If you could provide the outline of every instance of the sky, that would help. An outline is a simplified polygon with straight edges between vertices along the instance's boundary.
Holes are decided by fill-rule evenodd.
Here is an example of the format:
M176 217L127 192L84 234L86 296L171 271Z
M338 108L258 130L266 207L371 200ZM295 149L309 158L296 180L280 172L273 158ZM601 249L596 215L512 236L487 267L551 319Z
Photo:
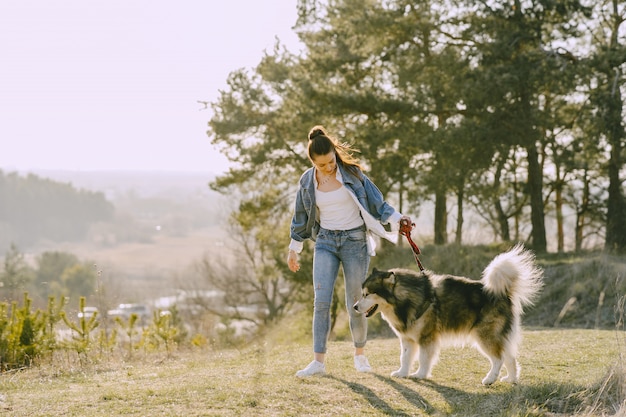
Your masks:
M5 172L39 170L97 171L102 170L224 172L229 167L225 157L211 144L206 132L211 113L199 101L214 102L225 88L228 74L238 69L256 67L265 51L272 51L277 38L293 53L302 47L292 29L297 19L296 0L184 0L179 2L159 0L118 0L96 1L74 0L20 0L0 2L0 169Z

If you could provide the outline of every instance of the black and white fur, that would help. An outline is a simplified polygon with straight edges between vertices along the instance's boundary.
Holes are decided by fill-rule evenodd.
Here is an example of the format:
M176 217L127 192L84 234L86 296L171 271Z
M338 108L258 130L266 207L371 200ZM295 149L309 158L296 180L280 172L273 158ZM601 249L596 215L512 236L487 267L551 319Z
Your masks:
M374 270L363 284L362 298L354 304L354 309L370 317L379 311L401 340L401 367L390 375L394 377L429 378L433 367L437 361L441 345L445 342L474 341L477 348L491 361L491 369L482 381L486 386L496 382L503 364L508 374L501 380L512 383L518 382L520 368L516 359L521 338L521 318L524 307L532 304L543 284L543 272L535 263L534 255L519 244L510 250L495 257L483 272L481 280L473 280L463 277L435 274L431 271L417 272L408 269ZM419 351L419 367L415 373L408 374Z

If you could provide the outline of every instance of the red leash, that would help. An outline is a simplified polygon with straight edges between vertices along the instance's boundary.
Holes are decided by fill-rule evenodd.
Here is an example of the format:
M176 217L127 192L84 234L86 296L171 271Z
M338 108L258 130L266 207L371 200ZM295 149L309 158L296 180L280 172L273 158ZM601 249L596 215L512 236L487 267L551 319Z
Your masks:
M421 263L418 256L421 253L418 247L413 241L411 237L411 232L414 226L415 228L415 223L411 223L408 219L400 219L400 227L399 232L404 236L406 236L407 240L411 246L413 251L414 257L418 266L421 272L425 270Z

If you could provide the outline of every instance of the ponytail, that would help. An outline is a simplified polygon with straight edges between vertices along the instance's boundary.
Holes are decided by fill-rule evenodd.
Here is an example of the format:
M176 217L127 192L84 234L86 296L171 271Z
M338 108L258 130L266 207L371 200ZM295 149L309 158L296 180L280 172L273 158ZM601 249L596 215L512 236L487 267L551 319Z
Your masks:
M327 133L323 126L318 125L313 127L308 134L308 156L311 161L318 155L325 155L334 151L338 162L341 163L354 174L360 176L360 172L363 168L358 159L353 155L356 151L347 143L341 143L334 137Z

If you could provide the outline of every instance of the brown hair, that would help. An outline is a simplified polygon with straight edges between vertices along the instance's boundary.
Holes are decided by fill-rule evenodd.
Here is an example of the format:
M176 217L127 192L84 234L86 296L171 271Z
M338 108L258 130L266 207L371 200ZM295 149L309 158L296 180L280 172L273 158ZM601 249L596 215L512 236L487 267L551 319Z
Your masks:
M325 155L333 151L334 151L338 161L355 174L358 174L358 170L364 170L357 158L353 155L356 150L352 149L348 143L341 143L334 137L327 133L323 126L318 125L313 127L308 134L309 143L307 148L309 159L313 162L314 156Z

